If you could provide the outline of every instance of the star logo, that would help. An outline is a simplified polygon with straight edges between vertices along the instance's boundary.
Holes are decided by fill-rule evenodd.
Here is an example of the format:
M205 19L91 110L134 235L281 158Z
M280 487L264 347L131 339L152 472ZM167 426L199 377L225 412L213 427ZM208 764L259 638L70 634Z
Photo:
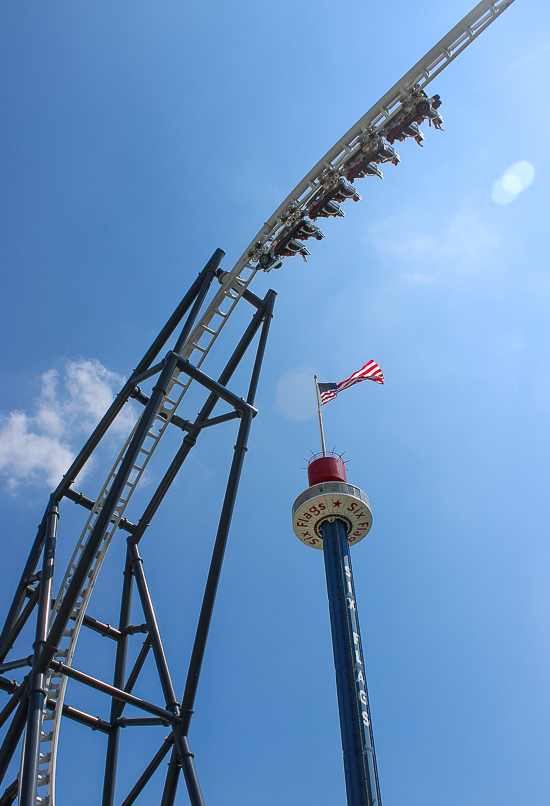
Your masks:
M339 507L341 506L341 502L338 500L334 501L332 503L334 507Z

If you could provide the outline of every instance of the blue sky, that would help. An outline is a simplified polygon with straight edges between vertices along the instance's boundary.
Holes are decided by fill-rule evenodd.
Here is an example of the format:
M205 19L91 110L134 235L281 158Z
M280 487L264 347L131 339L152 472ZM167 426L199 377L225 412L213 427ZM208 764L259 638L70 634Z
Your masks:
M548 793L549 617L548 473L550 384L548 307L550 295L548 234L550 15L543 0L519 0L429 86L442 97L443 133L426 127L424 149L409 141L397 145L402 164L384 166L384 179L357 180L362 202L344 207L347 218L322 224L327 239L313 245L308 263L288 258L280 271L257 277L251 290L278 294L253 428L190 735L206 804L332 806L345 800L344 783L322 555L300 544L291 531L291 503L307 485L303 459L318 448L318 432L303 378L341 381L372 357L381 365L387 384L357 384L325 407L327 442L346 454L349 478L369 494L375 519L369 536L352 552L382 795L385 806L483 806L544 803ZM228 253L222 267L229 269L274 209L335 141L470 9L471 0L396 4L265 3L39 2L20 1L4 7L0 54L2 73L2 205L0 246L3 267L0 456L4 567L0 609L5 611L52 486L216 246ZM141 544L141 549L177 691L182 687L235 433L232 422L204 435ZM105 738L69 723L61 738L58 803L97 804ZM166 732L124 731L117 802L121 801ZM116 623L124 539L114 542L89 610L95 618ZM94 498L129 426L130 411L76 487ZM106 638L85 636L74 665L110 679L114 656ZM70 555L83 521L80 510L64 501L60 526L59 571ZM127 512L135 520L179 441L176 432ZM95 714L108 715L104 699L69 685L67 702ZM250 312L237 310L213 366L229 352ZM162 701L150 666L139 694ZM154 778L142 802L157 803L164 772ZM247 365L231 385L244 395ZM195 416L194 397L181 416ZM188 802L182 785L177 803Z

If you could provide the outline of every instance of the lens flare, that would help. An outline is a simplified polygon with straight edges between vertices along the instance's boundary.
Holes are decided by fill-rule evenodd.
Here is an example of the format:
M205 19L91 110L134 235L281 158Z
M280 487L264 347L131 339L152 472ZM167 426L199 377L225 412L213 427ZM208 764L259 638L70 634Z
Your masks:
M518 195L532 183L535 175L535 170L533 165L526 161L519 161L507 169L504 174L494 185L492 191L492 199L497 203L503 205L507 204L516 199Z

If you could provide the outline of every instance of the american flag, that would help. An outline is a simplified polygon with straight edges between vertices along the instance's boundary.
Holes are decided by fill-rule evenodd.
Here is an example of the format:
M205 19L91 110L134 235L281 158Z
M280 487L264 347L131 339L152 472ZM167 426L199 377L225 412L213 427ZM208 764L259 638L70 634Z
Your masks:
M381 384L384 384L384 377L380 368L372 359L358 371L353 374L347 379L339 383L318 383L319 392L322 405L336 397L339 392L359 382L366 380L371 380Z

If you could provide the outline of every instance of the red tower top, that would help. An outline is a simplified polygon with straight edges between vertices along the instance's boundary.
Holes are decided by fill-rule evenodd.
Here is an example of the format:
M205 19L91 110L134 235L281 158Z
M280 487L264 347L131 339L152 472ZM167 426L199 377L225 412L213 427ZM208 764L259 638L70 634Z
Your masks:
M313 456L309 461L307 470L309 486L329 481L336 481L347 482L346 472L344 463L340 455L333 452L325 454L318 454Z

